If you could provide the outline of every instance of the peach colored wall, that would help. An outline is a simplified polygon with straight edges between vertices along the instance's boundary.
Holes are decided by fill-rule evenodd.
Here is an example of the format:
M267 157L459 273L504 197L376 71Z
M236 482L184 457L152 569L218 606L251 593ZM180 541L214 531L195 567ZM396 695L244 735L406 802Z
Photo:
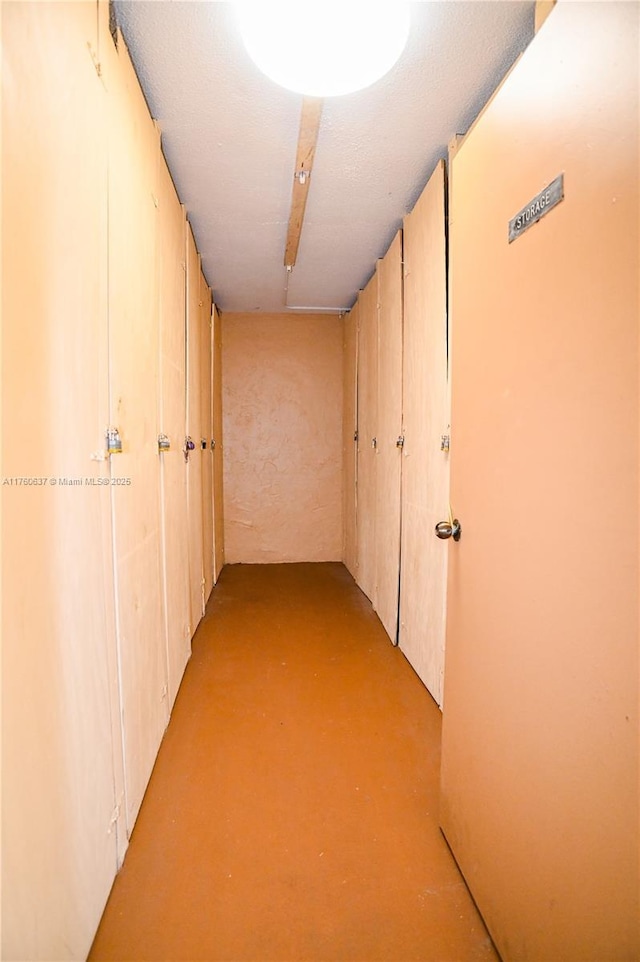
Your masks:
M334 315L225 314L222 318L223 358L223 402L225 455L224 478L225 562L264 563L341 560L342 546L342 321Z

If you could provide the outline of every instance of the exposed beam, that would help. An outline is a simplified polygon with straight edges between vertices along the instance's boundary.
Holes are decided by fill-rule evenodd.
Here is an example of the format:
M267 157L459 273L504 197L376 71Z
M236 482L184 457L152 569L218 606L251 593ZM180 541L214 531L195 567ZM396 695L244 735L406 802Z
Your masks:
M534 29L536 34L544 22L551 12L556 3L556 0L537 0L535 5L534 24Z
M299 134L294 173L290 214L284 262L286 267L293 267L296 262L310 183L310 179L315 153L323 105L323 100L319 98L304 97L302 105Z

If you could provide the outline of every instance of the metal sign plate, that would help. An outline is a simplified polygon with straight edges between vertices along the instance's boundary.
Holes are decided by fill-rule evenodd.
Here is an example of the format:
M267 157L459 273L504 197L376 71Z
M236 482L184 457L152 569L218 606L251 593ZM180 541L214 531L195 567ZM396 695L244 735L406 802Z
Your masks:
M516 239L530 227L537 222L564 198L564 175L562 173L537 195L520 211L509 221L509 244Z

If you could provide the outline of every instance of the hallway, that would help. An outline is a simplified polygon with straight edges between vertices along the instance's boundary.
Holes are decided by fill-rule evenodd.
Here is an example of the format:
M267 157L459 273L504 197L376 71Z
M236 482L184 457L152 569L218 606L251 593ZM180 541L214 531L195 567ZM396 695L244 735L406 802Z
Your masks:
M440 712L400 651L392 646L370 605L341 564L331 564L237 565L225 567L193 642L193 651L122 868L115 883L89 959L113 962L200 960L211 962L299 962L306 960L353 962L478 962L498 958L438 827Z

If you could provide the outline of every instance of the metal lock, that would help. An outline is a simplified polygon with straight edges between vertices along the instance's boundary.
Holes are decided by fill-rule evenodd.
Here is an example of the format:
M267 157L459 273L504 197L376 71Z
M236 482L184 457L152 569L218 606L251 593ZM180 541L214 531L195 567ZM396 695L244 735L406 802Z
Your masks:
M123 449L122 446L122 441L117 427L108 427L106 434L106 447L108 455L115 454L121 454Z
M189 462L189 456L191 451L195 450L195 444L190 436L186 436L183 450L185 462Z
M165 452L169 451L171 446L169 437L165 434L162 433L158 435L158 449L159 453Z

